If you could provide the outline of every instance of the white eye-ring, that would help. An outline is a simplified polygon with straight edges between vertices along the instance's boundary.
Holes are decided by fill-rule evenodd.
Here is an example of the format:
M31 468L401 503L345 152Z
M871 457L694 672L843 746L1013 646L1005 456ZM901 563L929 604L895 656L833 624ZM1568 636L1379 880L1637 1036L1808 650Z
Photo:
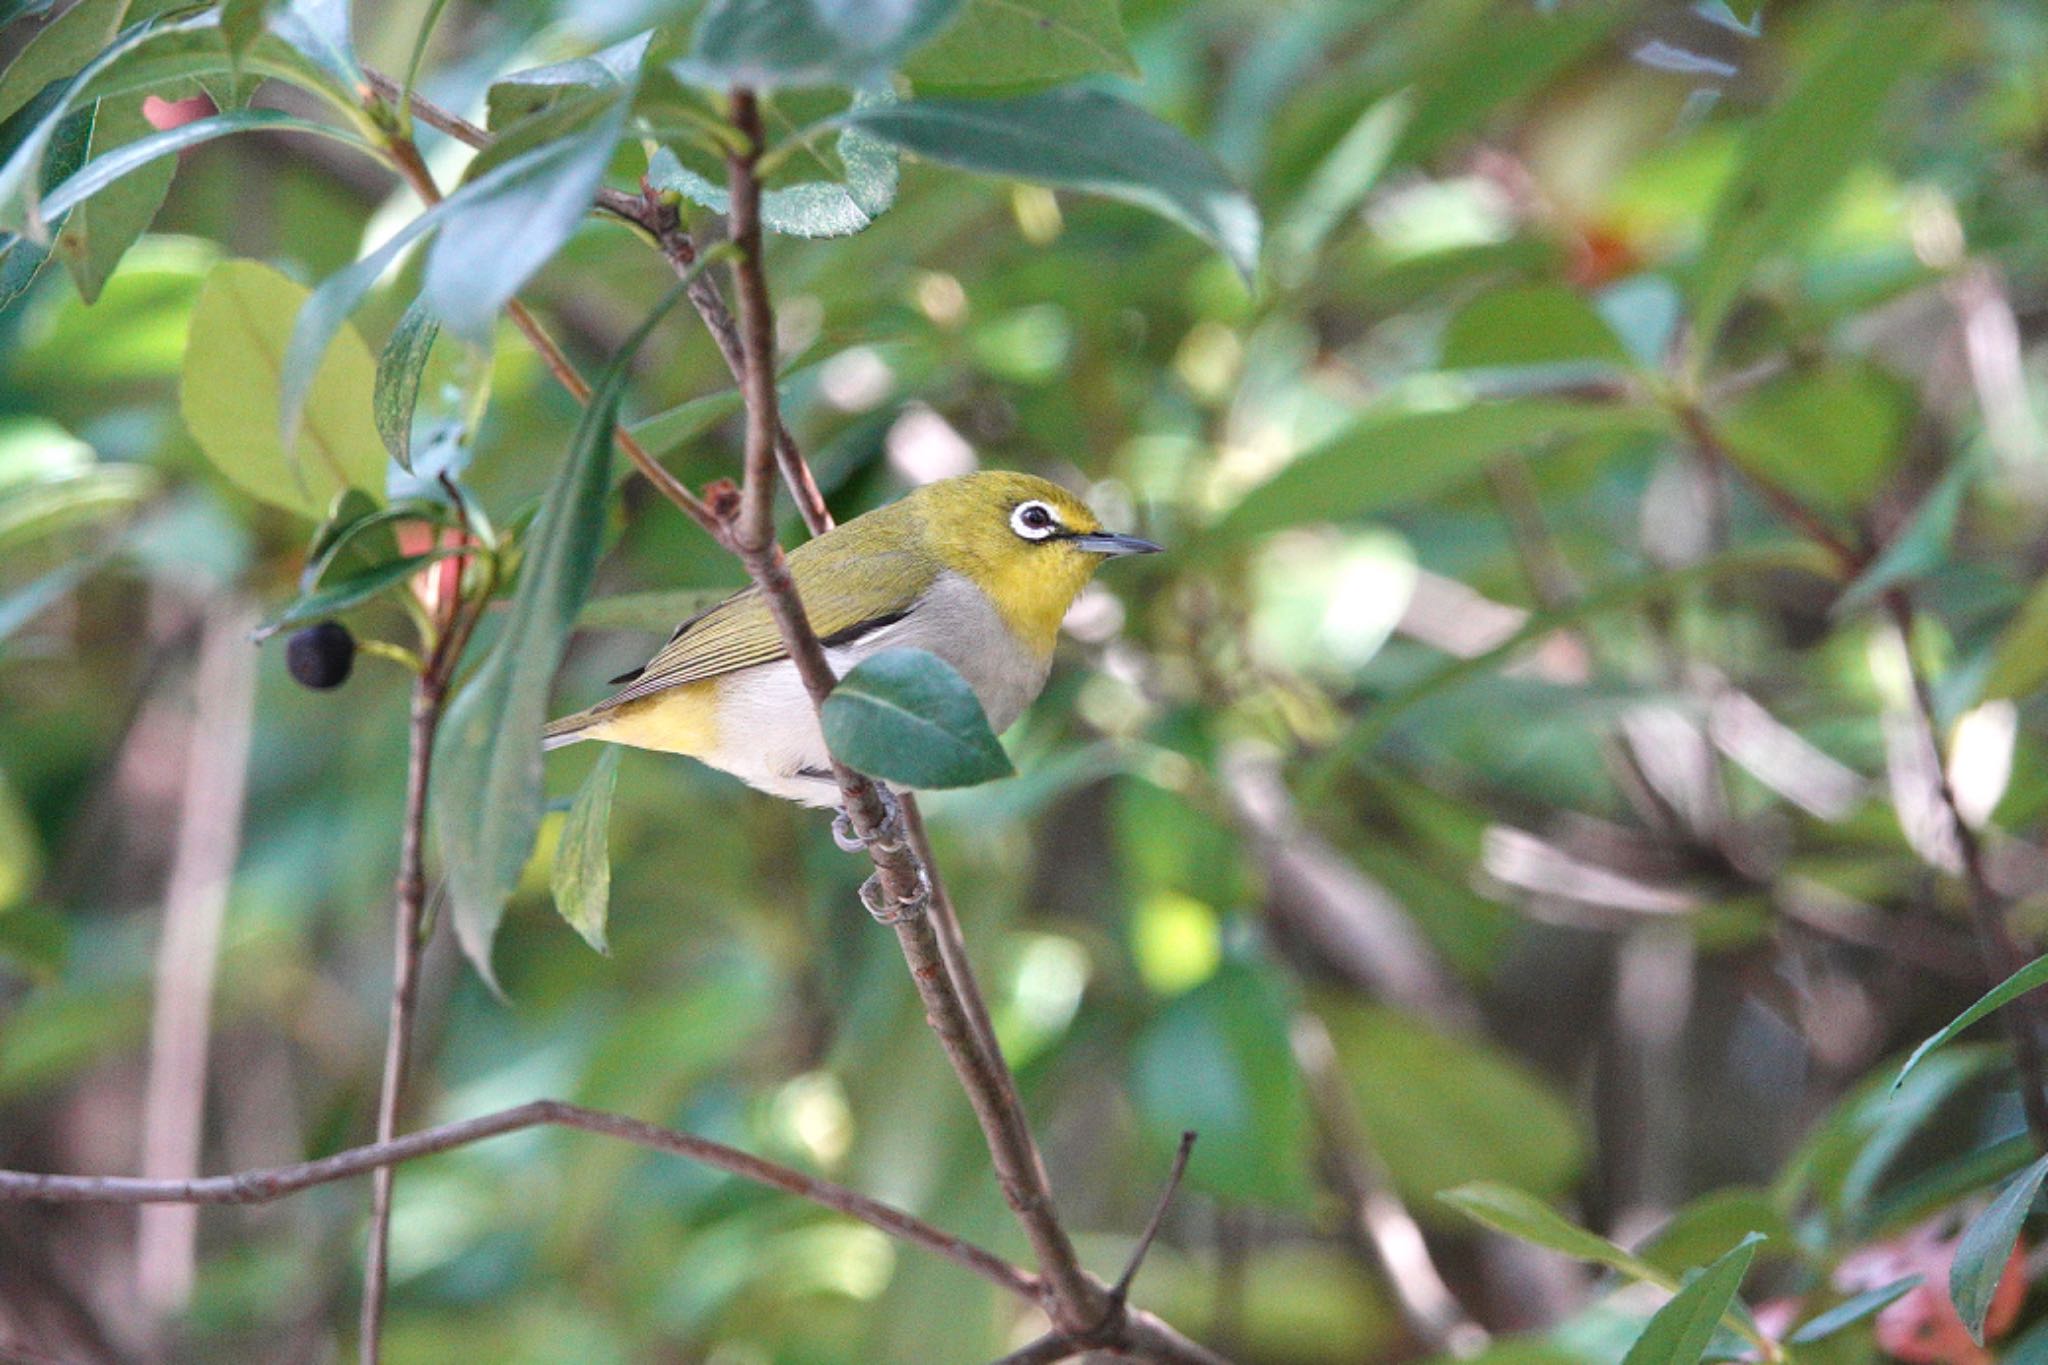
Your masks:
M1043 541L1052 537L1062 528L1059 518L1048 505L1041 501L1032 500L1021 503L1011 512L1010 525L1015 533L1026 540Z

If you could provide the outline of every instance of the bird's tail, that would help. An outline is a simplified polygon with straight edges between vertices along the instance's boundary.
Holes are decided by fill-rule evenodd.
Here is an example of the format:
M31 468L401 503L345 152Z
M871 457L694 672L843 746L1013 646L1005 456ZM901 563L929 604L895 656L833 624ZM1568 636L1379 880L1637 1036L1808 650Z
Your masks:
M551 750L580 741L588 737L586 733L597 718L589 709L555 719L544 726L542 734L542 746L544 751Z

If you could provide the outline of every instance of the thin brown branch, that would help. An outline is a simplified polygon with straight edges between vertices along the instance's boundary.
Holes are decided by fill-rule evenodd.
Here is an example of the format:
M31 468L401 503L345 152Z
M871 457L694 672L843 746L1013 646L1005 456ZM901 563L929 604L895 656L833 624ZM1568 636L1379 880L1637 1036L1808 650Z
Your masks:
M496 559L486 556L484 582L466 599L459 590L470 559L461 556L451 562L453 588L438 611L442 622L413 688L409 726L409 750L400 851L394 889L394 961L385 1056L376 1117L376 1141L387 1144L396 1138L412 1044L424 934L422 928L427 898L425 866L426 831L432 755L444 705L468 642L488 606L497 582ZM396 1167L388 1164L373 1172L371 1225L367 1243L358 1348L362 1359L373 1365L379 1352L388 1273L389 1230L393 1207ZM445 476L443 481L462 518L462 535L469 536L468 512L459 488Z
M1044 1305L1057 1331L1072 1343L1116 1346L1142 1326L1155 1357L1178 1361L1216 1358L1163 1325L1130 1311L1080 1265L1071 1239L1058 1218L1047 1175L1008 1069L995 1049L984 1045L959 981L972 975L965 958L949 963L929 913L931 884L923 861L909 840L894 837L878 786L834 761L834 772L850 824L868 846L885 903L902 909L891 920L927 1016L977 1114L1003 1194L1031 1242L1045 1287ZM749 93L734 92L732 115L744 143L728 159L735 255L733 271L743 363L742 388L748 407L745 480L730 540L770 607L790 656L815 703L822 705L836 681L774 539L771 502L775 472L774 448L780 427L773 352L773 318L761 254L756 165L761 143L758 109Z
M1125 1267L1109 1291L1116 1302L1126 1301L1131 1287L1163 1225L1165 1217L1183 1181L1197 1136L1191 1129L1183 1133L1165 1183L1147 1223L1127 1260Z
M1846 581L1855 578L1864 568L1868 558L1799 497L1733 456L1706 412L1696 404L1686 403L1679 406L1677 416L1698 453L1711 469L1733 471L1749 484L1779 517L1834 558Z
M543 1098L496 1112L410 1133L392 1140L352 1148L318 1160L227 1175L176 1180L0 1171L0 1200L62 1203L235 1205L265 1203L317 1186L450 1150L499 1135L539 1126L556 1126L597 1134L698 1162L839 1212L955 1262L1000 1288L1031 1301L1039 1297L1037 1277L894 1206L715 1141L661 1127L633 1118Z
M809 532L816 536L833 527L833 517L791 432L777 416L774 447L776 461ZM745 370L745 352L738 325L712 277L700 273L690 280L687 295L736 381L742 383ZM683 227L677 208L644 191L636 218L680 278L688 278L698 256L695 244Z
M1080 1266L1070 1238L1057 1219L1046 1175L1009 1071L1003 1062L948 903L936 917L926 908L938 895L914 805L904 817L915 832L909 841L891 837L883 794L874 783L835 763L834 772L850 822L869 847L884 898L905 910L893 924L927 1014L977 1113L1003 1193L1030 1238L1043 1273L1032 1289L1052 1317L1069 1353L1097 1346L1166 1361L1221 1365L1222 1360L1151 1315L1125 1306ZM733 117L744 144L730 158L736 320L705 278L692 279L688 294L739 381L747 408L746 476L737 516L726 522L679 485L621 429L619 445L666 495L741 559L771 608L786 647L814 702L821 703L837 681L807 618L773 531L773 481L779 471L813 534L829 529L833 522L807 465L780 417L774 370L773 319L763 272L755 165L762 145L758 109L748 92L734 92ZM681 276L696 267L698 255L675 215L649 193L636 203L614 191L601 191L597 205L645 229ZM581 401L590 389L528 312L515 301L507 311L566 388ZM474 145L483 145L487 133L414 97L413 110L420 119ZM432 186L407 143L415 167L400 169Z
M732 270L743 361L739 380L746 411L745 468L740 508L735 520L736 540L744 555L760 555L774 545L775 444L780 424L775 365L772 309L767 292L760 213L760 181L755 169L765 147L758 103L751 90L736 90L731 97L731 118L742 144L728 155L731 239L737 250Z
M421 929L426 900L425 833L432 752L448 684L449 664L444 646L454 631L444 631L427 671L417 679L413 691L409 729L409 751L400 853L395 885L394 960L385 1056L376 1117L376 1139L381 1145L396 1139L404 1084L409 1065L423 943ZM373 1173L371 1221L366 1254L360 1316L359 1351L364 1362L375 1362L379 1350L388 1270L389 1229L393 1206L396 1165L383 1165Z
M478 149L487 146L492 139L487 131L426 99L415 90L410 93L410 106L413 116L423 123ZM396 81L382 72L366 67L363 72L366 83L377 96L388 104L394 104L407 94Z
M1886 594L1886 605L1898 633L1898 649L1905 662L1916 720L1931 753L1939 797L1955 836L1974 928L1988 984L1996 985L2024 966L2031 958L2015 940L2006 921L2003 899L1988 874L1980 834L1963 816L1948 766L1941 757L1937 711L1929 681L1913 656L1912 643L1914 610L1909 596L1901 589ZM2034 1001L2024 997L1999 1013L2014 1053L2023 1110L2037 1147L2048 1153L2048 1060L2043 1053L2041 1011Z

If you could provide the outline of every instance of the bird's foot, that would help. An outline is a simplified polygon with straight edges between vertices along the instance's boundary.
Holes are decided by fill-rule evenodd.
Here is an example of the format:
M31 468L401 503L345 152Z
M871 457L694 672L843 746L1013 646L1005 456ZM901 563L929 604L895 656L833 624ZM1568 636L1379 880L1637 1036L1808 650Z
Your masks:
M846 852L872 851L886 855L899 852L908 846L901 802L887 786L877 782L874 788L883 806L884 817L871 839L864 839L858 834L845 808L836 811L832 823L832 836L837 847Z
M916 865L918 885L914 893L906 897L892 897L882 880L882 874L878 871L867 878L860 887L859 894L863 905L878 923L891 926L920 918L929 910L932 892L930 880L922 865Z

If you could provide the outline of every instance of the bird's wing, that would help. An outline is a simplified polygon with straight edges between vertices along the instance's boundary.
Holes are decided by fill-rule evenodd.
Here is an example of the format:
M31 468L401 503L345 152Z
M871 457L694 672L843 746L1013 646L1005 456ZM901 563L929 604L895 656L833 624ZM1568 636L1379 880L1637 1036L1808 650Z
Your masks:
M789 567L813 629L827 646L849 644L870 631L903 618L937 575L929 557L901 549L833 555L833 564L821 563L810 541L790 554ZM787 657L779 631L759 589L749 588L685 622L666 646L598 709L606 709L656 692Z

